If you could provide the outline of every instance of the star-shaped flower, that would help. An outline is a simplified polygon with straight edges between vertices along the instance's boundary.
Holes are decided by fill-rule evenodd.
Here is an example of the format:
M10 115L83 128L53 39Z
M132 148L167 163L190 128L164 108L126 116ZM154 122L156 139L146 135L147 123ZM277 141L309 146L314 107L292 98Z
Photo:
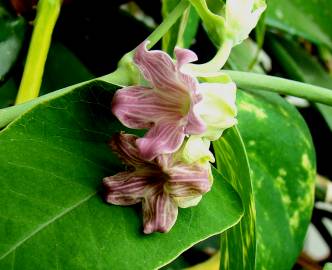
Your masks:
M161 155L151 161L147 161L141 158L136 142L138 137L128 134L121 133L113 137L110 144L112 148L129 167L128 171L118 173L116 175L104 178L104 185L107 191L106 200L110 203L118 205L131 205L142 202L144 230L144 233L148 234L154 232L168 232L172 227L176 220L178 212L178 207L187 207L196 205L200 200L203 194L209 191L211 187L211 182L209 179L209 169L205 166L201 166L197 163L189 164L182 162L180 158L173 154L169 154Z
M115 116L127 127L137 129L149 129L147 133L144 137L137 140L137 145L143 158L147 160L152 160L161 154L173 153L179 149L186 135L201 134L206 130L206 126L198 114L194 112L195 105L202 101L202 96L199 92L199 85L196 78L182 72L181 67L185 64L197 60L196 54L190 50L177 48L175 52L177 60L176 62L171 59L169 55L162 51L157 50L153 51L147 51L146 46L147 42L144 42L137 47L134 58L134 62L150 85L149 87L143 86L132 86L126 87L117 91L113 99L112 106L112 110Z

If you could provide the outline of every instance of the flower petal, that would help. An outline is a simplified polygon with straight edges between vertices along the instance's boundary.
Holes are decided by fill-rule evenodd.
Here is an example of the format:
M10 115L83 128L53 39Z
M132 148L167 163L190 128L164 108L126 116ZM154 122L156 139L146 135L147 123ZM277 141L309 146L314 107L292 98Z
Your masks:
M232 82L230 83L204 83L200 84L200 91L203 96L203 101L197 104L194 108L195 112L200 115L203 120L207 126L207 130L202 136L207 138L210 140L215 140L219 138L224 130L238 123L235 117L237 113L236 104L235 105L236 97L236 85Z
M167 183L168 191L169 189L170 196L175 197L185 197L192 198L190 197L201 195L209 191L211 187L211 183L209 180L209 174L207 169L202 166L192 165L177 165L171 168L170 168L168 173L171 179Z
M116 153L121 160L125 163L134 167L144 167L146 162L141 159L138 148L137 149L136 141L138 137L134 135L121 133L116 133L118 134L114 134L109 144L114 152Z
M143 42L138 46L134 57L134 61L142 73L145 79L149 81L154 88L166 93L166 96L173 97L182 103L186 104L186 96L190 96L190 93L194 93L198 88L198 80L189 74L185 74L178 69L179 66L188 61L196 59L194 52L187 50L181 51L183 50L178 51L180 63L175 64L174 62L168 54L159 50L153 50L147 51L146 46L147 42Z
M152 160L161 154L165 154L172 153L178 150L181 145L183 141L185 136L184 131L184 126L180 125L176 122L172 122L170 123L161 123L157 124L147 132L147 134L142 138L137 139L136 143L139 149L142 158L146 160Z
M130 128L141 129L149 128L153 125L153 121L155 117L163 113L162 109L158 105L159 101L155 93L152 89L146 87L138 86L132 86L118 90L114 95L112 103L112 111L115 116L119 119L122 124Z
M202 195L196 195L198 196L184 197L177 197L173 198L177 204L179 208L185 208L192 207L198 205L198 204L201 200L202 199Z
M199 165L205 165L207 161L208 162L215 162L215 159L213 155L209 150L210 146L210 141L204 138L198 137L200 136L190 136L186 142L183 145L181 149L182 150L179 154L181 155L180 159L184 161L184 162L188 164L199 163Z
M172 228L175 223L178 213L178 209L176 203L170 198L168 194L164 192L159 190L151 189L152 193L147 196L143 201L142 205L143 209L143 213L144 233L149 234L153 232L168 232Z
M179 123L189 113L189 124L194 128L196 128L195 132L201 131L205 127L203 122L191 111L187 112L191 102L189 94L185 91L179 92L177 94L171 94L166 91L162 91L139 86L131 86L118 90L113 97L112 106L112 112L120 121L124 125L130 128L141 129L147 129L160 122L170 122Z
M146 48L147 42L143 42L137 47L134 59L135 64L138 66L144 77L148 81L156 88L166 90L175 89L181 88L181 83L177 77L177 70L175 65L173 61L170 56L166 53L162 51L158 50L152 50L148 51Z
M147 182L145 177L135 175L135 172L121 172L116 175L104 178L103 183L107 190L106 199L107 202L117 205L130 205L135 204L141 201L143 196L144 196L144 192L147 186Z
M206 125L199 115L196 114L193 109L191 109L188 115L187 124L184 131L185 133L186 134L197 135L201 134L206 131Z
M246 39L251 31L256 25L261 15L266 8L266 4L264 0L227 0L226 5L226 18L227 28L229 35L233 40L235 46L240 43L245 39Z
M177 62L177 67L179 71L182 66L182 65L193 62L198 60L198 58L196 54L192 51L188 49L185 49L177 47L174 50L174 52L176 56Z

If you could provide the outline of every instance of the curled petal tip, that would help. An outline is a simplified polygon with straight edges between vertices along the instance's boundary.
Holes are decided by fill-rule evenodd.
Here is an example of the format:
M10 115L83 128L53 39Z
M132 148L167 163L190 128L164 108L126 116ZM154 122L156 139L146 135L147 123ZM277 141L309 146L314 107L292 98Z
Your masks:
M177 47L174 50L176 56L177 62L177 66L179 69L184 65L198 60L196 53L188 49L185 49Z

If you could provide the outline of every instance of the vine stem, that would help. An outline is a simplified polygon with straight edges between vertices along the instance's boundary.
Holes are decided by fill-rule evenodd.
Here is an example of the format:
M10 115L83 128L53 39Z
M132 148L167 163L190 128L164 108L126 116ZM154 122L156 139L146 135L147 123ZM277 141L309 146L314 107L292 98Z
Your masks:
M184 13L190 4L188 0L181 0L179 4L174 8L157 28L145 39L149 41L147 45L147 49L151 49L169 30ZM125 86L130 84L134 82L133 81L130 75L130 71L126 72L125 71L123 66L119 65L117 70L109 74L105 75L101 77L102 80L108 82L113 83L114 74L121 73L123 77L122 80L117 81L121 83L118 85ZM119 63L126 59L127 61L132 62L132 58L135 52L136 48L133 49L133 50L125 54L122 58Z
M202 64L186 64L185 69L189 72L195 77L206 76L206 74L211 73L216 73L223 67L230 55L233 46L233 42L229 40L227 42L226 40L218 50L216 54L209 62Z
M45 64L51 41L51 39L54 27L60 12L61 0L39 0L37 8L37 14L30 44L27 58L21 82L16 100L16 104L20 104L38 97L43 75Z
M325 88L295 81L277 77L267 75L263 75L254 73L246 72L223 70L223 72L229 75L239 88L245 89L256 90L261 90L265 91L276 92L280 94L290 95L306 99L311 101L320 103L332 106L332 90Z
M151 41L150 42L147 46L148 49L152 48L168 31L184 13L189 6L189 1L187 0L181 0L179 4L172 10L161 24L148 36L147 40Z

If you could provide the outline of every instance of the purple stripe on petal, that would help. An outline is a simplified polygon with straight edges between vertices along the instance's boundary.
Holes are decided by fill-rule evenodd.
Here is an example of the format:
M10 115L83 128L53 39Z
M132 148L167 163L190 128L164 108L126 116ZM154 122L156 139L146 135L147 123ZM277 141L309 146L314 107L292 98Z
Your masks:
M185 137L184 132L184 127L182 126L176 125L176 123L164 123L162 124L158 124L149 130L147 134L142 138L137 139L136 143L139 149L142 158L146 160L152 160L158 156L158 155L168 153L172 153L178 150L182 143Z
M109 144L114 152L116 153L123 162L129 165L131 165L135 167L144 166L145 162L140 158L140 154L136 144L136 141L138 137L134 135L121 133L117 133L119 134L114 134Z
M149 128L152 126L154 118L159 109L154 107L158 99L152 89L146 87L136 86L132 86L117 90L113 98L112 105L112 111L115 116L121 121L121 123L130 128L135 128L139 129L144 128Z
M117 91L113 98L112 107L112 112L121 122L121 123L130 128L134 128L138 129L145 128L151 128L154 123L162 121L172 121L177 122L181 120L183 116L183 107L190 103L190 97L186 91L181 90L175 95L171 95L167 92L138 86L134 86L130 87L127 87Z
M136 52L134 57L134 61L142 73L145 79L149 81L153 87L163 90L168 91L172 91L181 88L185 88L185 86L179 78L177 68L172 59L168 54L162 51L158 50L153 50L147 51L146 46L147 42L143 42L137 47Z
M143 213L144 233L149 234L153 232L168 232L172 228L175 223L177 216L178 212L178 208L176 204L169 196L169 195L163 192L160 192L152 196L145 198L142 203Z
M168 182L168 186L170 191L170 195L176 197L188 197L203 194L209 191L211 187L211 183L209 180L209 175L207 170L202 167L197 166L183 165L178 165L170 168L169 173L170 179Z
M138 178L134 172L122 172L113 176L104 178L103 183L107 191L106 200L107 202L118 205L130 205L135 204L141 201L144 195L147 185L146 178L139 177Z
M141 157L138 151L137 141L142 140L133 135L122 133L114 136L111 144L113 148L125 162L131 166L129 171L125 172L121 172L113 176L104 178L103 183L107 193L106 198L107 202L118 205L130 205L142 202L143 213L144 233L148 234L154 232L168 232L175 223L178 212L178 207L190 207L196 205L199 201L202 195L210 190L211 186L209 178L209 171L203 167L193 164L190 165L182 163L171 154L167 154L159 155L151 161L147 161ZM156 135L162 134L168 138L177 137L179 133L173 131L180 127L169 125L165 125L157 127ZM158 142L159 136L152 137L146 136L153 141ZM156 146L156 142L146 146ZM184 134L182 130L179 134Z

